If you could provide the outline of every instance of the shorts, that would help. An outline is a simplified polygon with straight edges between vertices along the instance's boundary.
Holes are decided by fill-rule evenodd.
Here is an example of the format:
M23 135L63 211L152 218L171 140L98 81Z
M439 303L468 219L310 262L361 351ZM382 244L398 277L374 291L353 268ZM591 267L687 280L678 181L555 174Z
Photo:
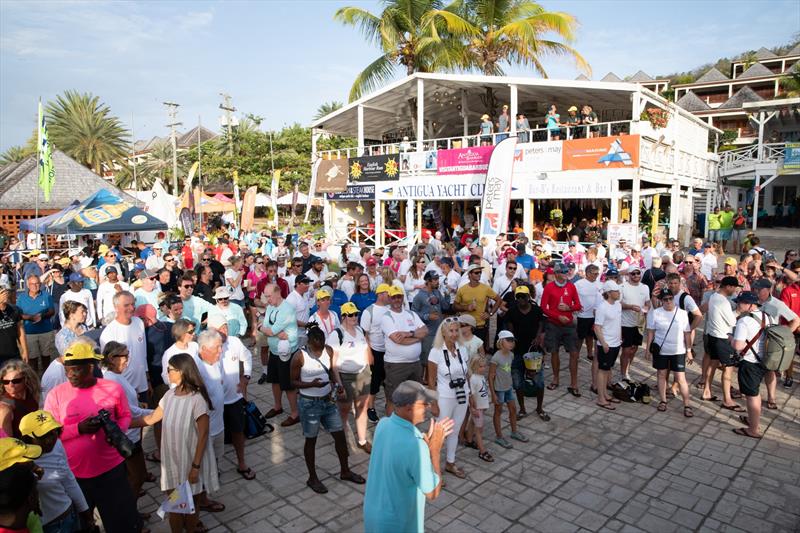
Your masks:
M585 318L577 317L577 333L578 339L595 338L593 327L594 325L594 317Z
M562 344L567 352L575 352L578 348L577 341L578 339L576 326L571 324L560 326L548 321L545 324L545 334L544 341L545 347L548 352L556 352L559 348Z
M738 368L738 379L739 387L743 395L750 397L760 396L760 385L764 377L768 371L763 365L742 360Z
M244 398L241 398L234 403L224 405L223 417L225 430L226 433L244 433L246 424L246 415L245 408L247 403Z
M499 404L509 403L513 403L516 401L515 396L513 389L509 389L504 391L495 391Z
M732 228L730 229L720 229L718 234L719 236L719 240L724 241L730 240L731 238L732 232Z
M622 348L633 347L637 347L641 346L643 340L643 336L638 327L635 326L631 327L627 327L623 326L621 329L622 339Z
M485 419L485 413L486 409L475 409L475 412L471 416L475 428L481 429L484 427Z
M684 352L683 354L654 356L652 365L654 369L661 370L670 370L676 372L685 372L685 367L686 355Z
M705 343L706 351L710 359L719 361L720 365L725 367L734 365L732 358L735 352L728 339L717 338L709 335L706 335L704 339Z
M287 361L283 361L275 354L270 353L269 356L267 366L267 383L277 383L282 391L289 391L294 390L291 381L291 358Z
M744 241L746 238L749 231L750 231L749 228L743 228L741 229L735 229L731 231L733 231L733 235L735 235L735 240L740 243Z
M26 336L28 349L29 359L37 359L41 357L57 357L58 353L55 344L55 331L45 332L47 333L33 334L27 334Z
M518 363L516 356L512 362L511 369L512 385L513 391L522 390L524 386L525 370L524 363L521 359Z
M353 373L339 372L345 392L345 398L341 400L347 403L354 402L357 398L369 395L372 374L368 365L363 370L358 373Z
M601 345L597 345L597 350L596 355L598 362L598 370L611 371L614 366L619 355L621 347L619 346L609 348L608 352L604 351Z
M318 398L311 397L300 394L298 397L298 405L302 430L303 434L305 438L316 438L319 432L320 426L322 426L330 433L343 430L343 424L338 408L334 402L330 401L329 396Z
M385 396L388 401L391 401L393 393L399 384L407 380L421 382L422 372L422 368L421 364L417 362L403 363L384 362L385 377L384 382Z

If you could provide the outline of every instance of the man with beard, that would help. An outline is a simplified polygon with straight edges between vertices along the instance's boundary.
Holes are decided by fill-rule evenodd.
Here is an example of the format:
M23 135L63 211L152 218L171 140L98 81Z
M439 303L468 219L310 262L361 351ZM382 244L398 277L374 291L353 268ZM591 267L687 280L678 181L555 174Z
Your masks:
M554 267L555 280L544 286L541 302L542 311L547 318L545 325L545 347L551 354L553 380L547 388L554 391L559 385L560 360L558 351L562 344L569 354L570 387L566 388L574 397L580 397L577 380L578 364L578 346L577 332L574 314L582 308L576 287L566 279L570 267L560 262Z

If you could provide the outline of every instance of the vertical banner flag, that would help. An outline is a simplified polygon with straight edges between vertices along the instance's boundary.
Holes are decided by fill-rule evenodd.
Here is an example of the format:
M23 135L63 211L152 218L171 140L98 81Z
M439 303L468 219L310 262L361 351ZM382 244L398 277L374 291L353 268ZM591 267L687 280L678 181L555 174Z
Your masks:
M273 211L273 222L276 229L278 228L278 216L277 201L279 193L279 186L281 171L280 169L273 171L270 193L271 206Z
M50 199L50 195L55 179L55 169L53 164L51 147L48 138L45 120L41 101L39 101L38 108L38 184L44 194L44 198L47 203Z
M508 216L511 192L513 167L516 144L516 137L510 137L503 140L494 147L489 160L481 207L480 237L486 237L493 238L506 231L508 223Z
M317 159L312 165L311 181L308 193L308 199L305 210L304 219L304 223L308 223L311 205L314 195L317 191L318 183L317 175L320 171L320 169L323 159ZM337 168L335 170L336 174L335 178L339 173L341 170L345 182L345 191L347 187L346 182L348 173L347 166L347 160L344 160L344 170Z
M254 223L254 213L257 190L257 186L252 186L246 190L243 200L240 230L243 231L249 231L253 229Z

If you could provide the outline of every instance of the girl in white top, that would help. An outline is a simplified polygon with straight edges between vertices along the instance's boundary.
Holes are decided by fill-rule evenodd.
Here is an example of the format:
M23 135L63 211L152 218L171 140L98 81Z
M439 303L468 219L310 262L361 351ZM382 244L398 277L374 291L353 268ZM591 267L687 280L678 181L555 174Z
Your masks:
M428 358L427 379L429 388L438 392L438 401L432 403L431 411L438 421L450 417L454 422L454 427L461 427L467 412L467 397L470 392L470 385L468 381L468 356L466 347L459 343L459 322L457 317L445 318L438 328ZM455 457L458 441L458 432L454 431L446 439L446 471L462 479L466 477L465 471L455 465Z
M355 407L355 418L358 446L370 454L371 446L367 440L367 414L371 377L370 365L374 364L367 336L358 323L358 309L351 301L341 306L342 325L327 335L327 345L333 350L332 371L344 387L345 395L337 401L343 424L347 425L351 408Z
M232 292L230 300L242 306L245 298L243 288L244 272L242 268L242 258L237 256L230 259L230 268L227 269L224 274L226 284L231 288Z
M476 326L476 321L471 315L463 314L458 317L460 328L460 342L464 347L467 353L467 358L470 359L477 357L486 358L483 341L475 336L473 330Z
M414 258L413 264L405 279L404 286L407 302L412 302L419 290L425 287L424 275L427 264L425 257L421 255L419 255Z
M489 388L487 380L488 365L485 359L481 357L476 357L469 360L469 385L470 389L469 408L471 415L465 434L466 446L471 447L476 447L479 451L478 457L487 462L494 462L493 456L485 448L482 436L486 412L490 405L489 396Z
M174 355L181 353L188 353L196 362L199 354L199 345L194 341L196 332L194 321L180 317L173 325L171 330L175 343L166 350L162 356L162 378L164 383L169 383L168 376L168 361Z
M317 311L309 318L308 322L315 322L323 331L327 338L340 324L340 320L336 313L330 311L331 297L330 292L323 290L317 290L316 295Z

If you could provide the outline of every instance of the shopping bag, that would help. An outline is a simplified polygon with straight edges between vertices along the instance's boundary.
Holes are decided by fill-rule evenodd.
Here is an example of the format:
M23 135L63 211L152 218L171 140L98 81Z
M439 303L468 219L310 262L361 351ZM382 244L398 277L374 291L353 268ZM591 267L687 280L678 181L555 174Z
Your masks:
M190 514L195 513L195 509L191 486L187 480L178 485L168 496L166 500L161 505L157 511L158 516L163 520L167 513Z

